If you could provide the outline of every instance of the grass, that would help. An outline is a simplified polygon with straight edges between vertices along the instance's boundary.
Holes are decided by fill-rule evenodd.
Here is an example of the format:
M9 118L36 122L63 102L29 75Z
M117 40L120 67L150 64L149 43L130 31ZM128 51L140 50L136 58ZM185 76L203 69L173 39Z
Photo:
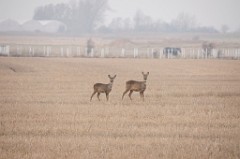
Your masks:
M0 158L39 158L43 159L62 158L164 158L240 158L240 106L240 62L228 60L165 60L143 59L99 59L69 58L17 58L1 57L0 63ZM142 80L141 71L150 71L145 94L145 102L141 101L138 93L133 93L133 101L129 101L127 94L122 102L121 97L125 87L125 81L131 79ZM93 84L97 82L109 83L108 74L117 74L108 103L104 94L100 96L100 103L94 95L93 102L88 101L93 91Z

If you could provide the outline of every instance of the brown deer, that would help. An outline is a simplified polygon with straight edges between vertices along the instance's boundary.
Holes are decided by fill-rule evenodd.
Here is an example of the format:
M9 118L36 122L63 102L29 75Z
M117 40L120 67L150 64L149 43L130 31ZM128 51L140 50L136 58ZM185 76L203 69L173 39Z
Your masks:
M116 75L112 77L109 75L108 76L110 80L110 83L108 84L98 83L94 84L93 89L94 87L94 91L90 99L90 101L91 101L93 97L97 92L97 97L100 102L99 95L100 97L100 93L104 93L106 94L107 102L109 98L109 93L111 92L113 83L115 78L116 78Z
M144 102L144 92L146 88L146 81L149 74L149 72L146 73L146 75L143 71L142 73L144 81L138 81L130 80L126 82L126 90L123 92L122 99L123 100L125 94L129 91L130 91L129 94L129 98L132 100L131 96L133 92L133 91L140 92L140 96L143 100Z

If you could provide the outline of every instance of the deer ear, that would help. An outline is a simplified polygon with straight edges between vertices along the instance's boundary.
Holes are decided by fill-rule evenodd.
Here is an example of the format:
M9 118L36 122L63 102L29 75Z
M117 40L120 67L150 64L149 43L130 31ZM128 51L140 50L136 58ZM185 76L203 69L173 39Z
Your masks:
M149 72L146 73L149 75Z
M110 77L112 76L108 75L109 78L112 78Z
M117 75L115 75L114 77L115 79Z

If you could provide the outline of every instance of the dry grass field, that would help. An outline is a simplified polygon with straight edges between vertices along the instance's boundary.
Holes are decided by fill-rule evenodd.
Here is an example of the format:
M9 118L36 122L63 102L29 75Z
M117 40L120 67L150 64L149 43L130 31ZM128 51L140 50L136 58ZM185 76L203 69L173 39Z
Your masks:
M240 158L240 61L228 60L168 60L146 59L111 59L57 58L20 58L0 57L0 159L10 159L29 158L33 159L92 158L127 158L131 159L154 158L181 158L185 159L196 158L235 159ZM134 92L132 102L126 95L123 101L120 99L125 88L125 81L132 79L142 80L142 71L150 71L145 92L145 102L141 101L138 93ZM117 74L108 103L104 94L100 95L100 102L95 95L91 103L89 99L93 91L93 83L98 82L109 83L108 74Z

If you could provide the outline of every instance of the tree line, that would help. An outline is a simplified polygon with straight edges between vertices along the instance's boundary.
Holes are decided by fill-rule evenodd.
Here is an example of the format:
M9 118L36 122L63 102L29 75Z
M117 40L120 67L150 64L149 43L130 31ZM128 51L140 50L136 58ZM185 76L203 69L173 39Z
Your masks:
M75 1L72 1L68 3L50 4L42 6L36 7L33 18L35 20L57 20L63 22L67 27L67 32L76 34L77 33L86 33L101 32L105 33L124 32L219 32L213 27L208 27L204 26L202 27L198 26L195 17L190 15L186 13L181 13L174 19L170 22L166 22L161 20L153 20L152 17L145 14L140 10L136 11L136 12L133 18L124 18L118 17L113 19L108 25L104 24L105 20L105 16L106 12L110 10L108 0L79 0Z

